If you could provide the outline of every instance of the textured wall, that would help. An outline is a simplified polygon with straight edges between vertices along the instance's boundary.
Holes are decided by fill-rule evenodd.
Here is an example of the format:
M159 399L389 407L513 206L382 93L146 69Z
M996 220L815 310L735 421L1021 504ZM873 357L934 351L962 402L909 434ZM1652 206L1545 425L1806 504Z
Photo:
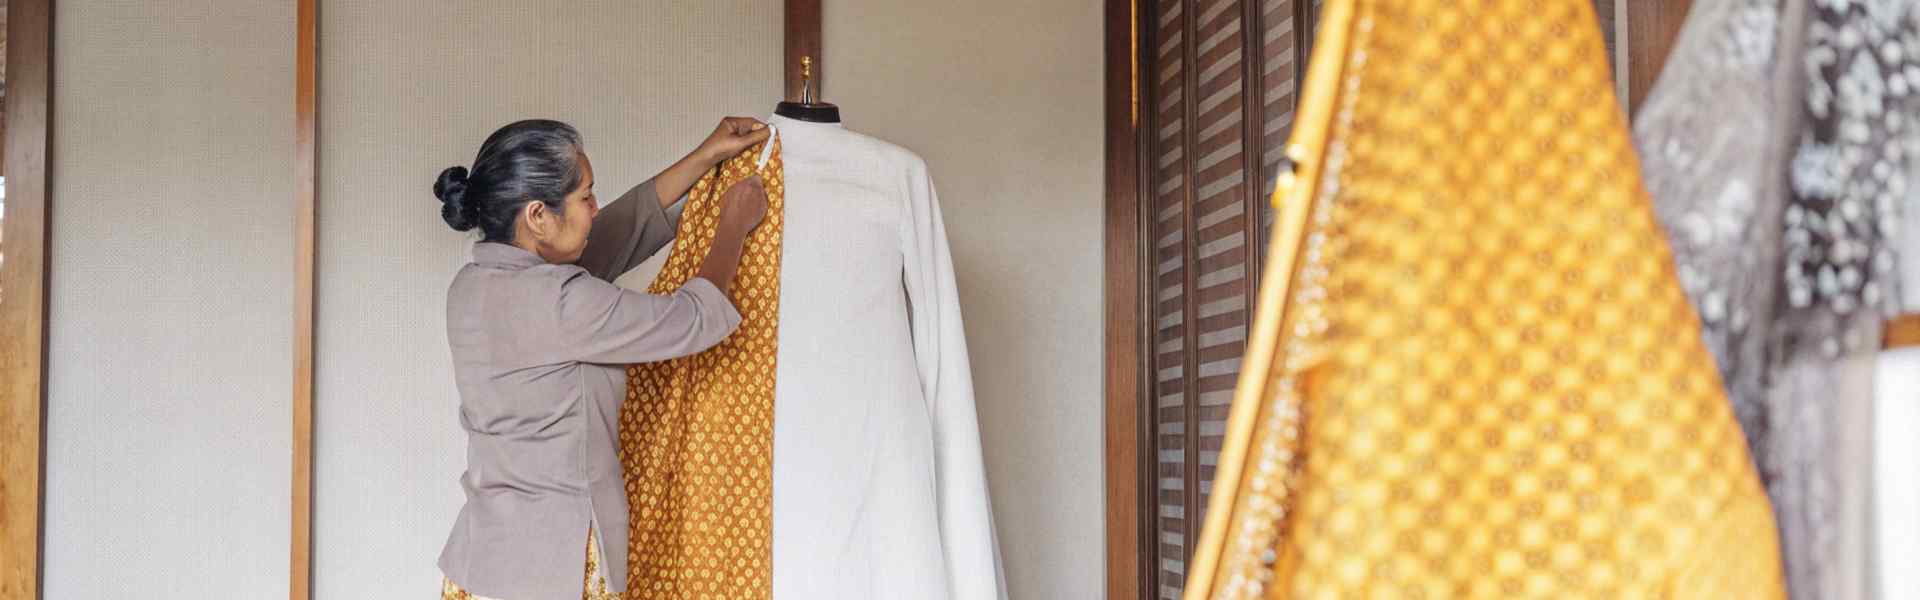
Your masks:
M925 157L937 184L953 248L977 390L995 518L1013 599L1099 599L1103 572L1102 432L1102 347L1103 97L1102 3L1096 0L1029 2L1021 0L836 0L824 6L825 99L840 105L848 127L901 144Z
M53 114L50 332L44 597L50 599L136 598L205 599L286 597L292 251L292 101L294 6L268 1L91 0L56 3Z
M266 598L284 596L291 284L292 6L286 3L107 0L59 4L53 194L63 199L54 215L46 597ZM316 592L320 598L384 598L433 593L439 577L432 563L458 504L462 450L441 315L446 282L467 255L468 237L444 229L427 187L439 168L468 161L483 136L511 119L544 116L569 120L585 132L605 193L636 183L697 142L723 113L767 115L779 90L780 4L771 0L568 2L559 7L452 2L325 1L321 8L321 194L316 452ZM827 6L828 97L845 107L850 126L911 147L927 158L941 187L961 279L1003 551L1016 598L1097 598L1101 566L1100 437L1100 5L1092 0L1031 6L1007 0L976 4L851 0Z
M610 200L692 148L724 114L767 114L780 97L781 4L774 0L493 2L323 0L321 8L319 281L316 422L316 594L321 599L399 598L432 594L440 582L435 560L461 501L457 480L465 461L443 319L446 285L467 256L471 238L445 227L429 185L443 167L470 162L484 136L511 120L542 116L570 121L586 136L602 197Z

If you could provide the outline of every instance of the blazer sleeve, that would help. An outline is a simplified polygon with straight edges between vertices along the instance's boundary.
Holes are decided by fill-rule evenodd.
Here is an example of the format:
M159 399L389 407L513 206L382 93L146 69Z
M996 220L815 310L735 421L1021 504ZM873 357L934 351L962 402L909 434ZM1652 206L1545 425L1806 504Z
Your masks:
M708 280L696 276L674 293L658 295L624 289L574 268L561 284L557 331L561 359L597 364L627 364L657 361L691 355L713 347L737 329L742 317L722 291Z
M679 210L684 207L684 197L668 208L661 208L654 181L650 179L632 188L603 209L595 220L588 244L577 264L602 281L612 281L652 256L675 237L679 221Z
M1004 600L1007 596L992 516L969 361L949 245L932 181L921 162L908 173L908 208L902 222L903 281L909 301L914 354L922 388L933 422L938 520L951 588L948 597L954 600Z

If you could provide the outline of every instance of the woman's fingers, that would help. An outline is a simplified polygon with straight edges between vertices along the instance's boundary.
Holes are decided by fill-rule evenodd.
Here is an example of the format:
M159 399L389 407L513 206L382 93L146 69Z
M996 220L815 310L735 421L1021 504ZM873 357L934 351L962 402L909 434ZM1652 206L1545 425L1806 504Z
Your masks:
M725 125L731 129L738 136L742 138L743 147L763 142L770 137L771 131L762 121L748 117L729 117L724 120Z
M749 117L728 117L723 120L723 125L737 135L744 135L756 131L765 129L765 124L757 119Z
M770 138L771 130L762 126L761 128L747 132L745 136L748 145L758 144L766 141Z
M696 152L711 163L717 163L737 155L753 145L766 141L770 137L771 129L759 120L748 117L728 117L723 119L712 135L706 140Z
M768 209L768 200L761 179L756 175L739 181L729 188L724 195L720 213L720 226L726 229L738 232L745 232L754 229L765 216Z
M763 183L758 175L753 175L736 183L733 187L738 189L737 194L743 194L750 195L756 193L764 193L764 187Z

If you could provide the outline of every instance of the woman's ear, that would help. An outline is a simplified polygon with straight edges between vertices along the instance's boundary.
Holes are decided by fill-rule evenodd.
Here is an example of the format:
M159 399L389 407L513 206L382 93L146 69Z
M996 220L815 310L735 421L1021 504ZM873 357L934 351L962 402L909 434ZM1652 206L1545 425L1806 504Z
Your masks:
M551 212L544 202L536 200L524 203L521 213L521 217L524 221L529 232L533 235L535 240L544 240L554 233L554 225Z

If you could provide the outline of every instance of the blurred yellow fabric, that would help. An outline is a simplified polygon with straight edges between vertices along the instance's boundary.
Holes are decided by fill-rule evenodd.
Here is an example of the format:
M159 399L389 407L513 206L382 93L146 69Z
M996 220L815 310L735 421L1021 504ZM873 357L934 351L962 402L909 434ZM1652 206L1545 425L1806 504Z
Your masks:
M1783 596L1775 530L1769 507L1649 206L1591 5L1581 0L1336 0L1328 1L1289 154L1297 166L1275 190L1282 211L1203 538L1191 566L1187 598L1778 598Z

